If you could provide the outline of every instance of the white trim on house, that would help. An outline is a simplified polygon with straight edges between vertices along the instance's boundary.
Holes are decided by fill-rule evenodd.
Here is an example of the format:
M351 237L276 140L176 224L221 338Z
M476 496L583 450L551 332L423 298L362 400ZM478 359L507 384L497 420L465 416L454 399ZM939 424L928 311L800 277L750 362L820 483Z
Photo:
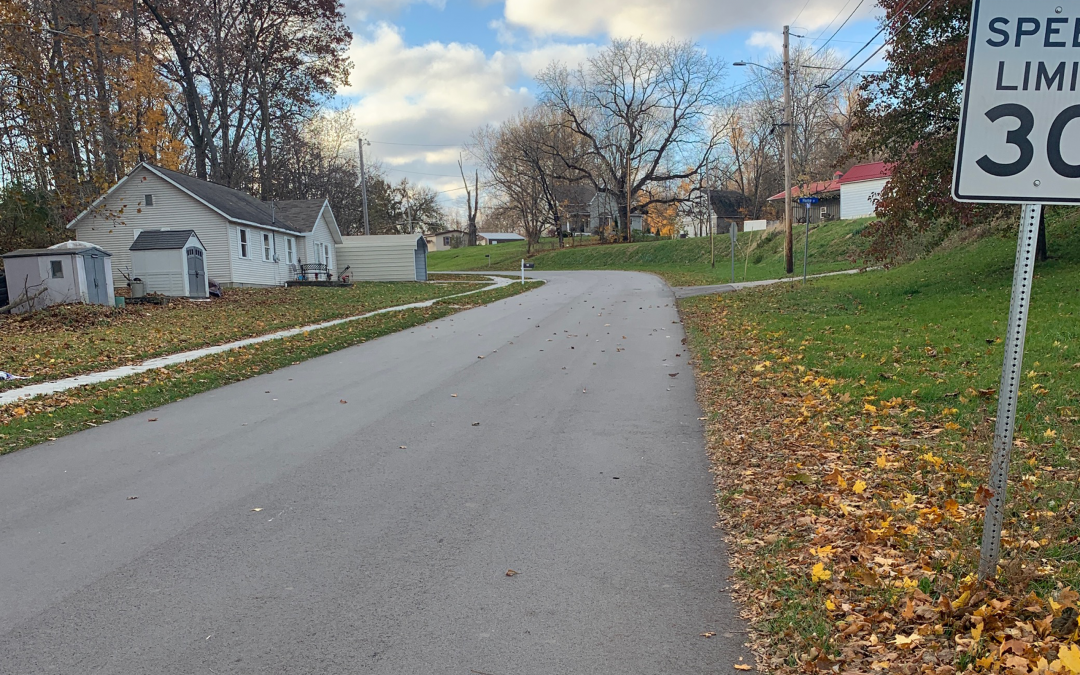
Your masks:
M237 231L238 257L245 260L250 259L250 253L251 243L249 234L250 230L246 228L237 227Z

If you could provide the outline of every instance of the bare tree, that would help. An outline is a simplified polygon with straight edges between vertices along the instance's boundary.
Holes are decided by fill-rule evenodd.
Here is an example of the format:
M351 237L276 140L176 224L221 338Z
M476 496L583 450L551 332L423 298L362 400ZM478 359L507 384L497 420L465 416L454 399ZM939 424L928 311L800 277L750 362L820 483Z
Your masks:
M673 199L671 190L648 190L656 184L675 183L698 174L721 136L710 113L720 101L719 87L724 75L724 65L691 42L672 41L659 45L650 44L641 39L617 40L573 71L560 63L551 64L539 77L543 103L588 146L588 152L579 157L560 157L573 178L589 181L598 192L610 193L622 210L624 234L630 239L631 203L643 208Z
M468 246L477 246L477 220L479 200L479 172L477 169L474 175L474 184L471 190L467 179L464 175L463 158L459 157L459 166L466 193Z

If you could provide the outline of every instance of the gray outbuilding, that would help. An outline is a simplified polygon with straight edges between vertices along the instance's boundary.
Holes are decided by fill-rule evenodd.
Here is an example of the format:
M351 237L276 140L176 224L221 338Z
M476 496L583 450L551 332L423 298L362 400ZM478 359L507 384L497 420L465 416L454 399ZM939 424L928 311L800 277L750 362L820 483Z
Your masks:
M206 249L194 230L145 230L140 233L130 248L133 278L141 279L144 283L146 292L172 297L209 298L209 288L206 270Z
M427 243L423 235L414 235L390 235L346 236L336 248L338 264L341 269L350 268L346 274L352 281L427 281Z
M11 307L12 313L23 313L56 304L79 303L110 305L114 304L114 291L110 258L111 254L95 246L80 242L66 242L47 249L25 249L13 251L3 255L9 299L11 303L22 302Z

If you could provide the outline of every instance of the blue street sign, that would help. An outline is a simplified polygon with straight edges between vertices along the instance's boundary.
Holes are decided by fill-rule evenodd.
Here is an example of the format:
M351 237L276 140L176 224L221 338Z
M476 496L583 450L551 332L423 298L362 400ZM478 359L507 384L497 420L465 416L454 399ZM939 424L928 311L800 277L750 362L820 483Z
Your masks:
M798 199L798 203L806 205L811 204L815 204L820 202L820 199L816 197L803 197Z

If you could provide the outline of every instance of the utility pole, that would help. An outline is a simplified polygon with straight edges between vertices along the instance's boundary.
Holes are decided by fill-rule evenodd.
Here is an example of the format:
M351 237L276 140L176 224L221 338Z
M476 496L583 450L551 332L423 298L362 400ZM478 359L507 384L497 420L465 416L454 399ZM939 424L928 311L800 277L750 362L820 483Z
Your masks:
M632 187L631 172L631 157L628 149L627 156L627 177L626 181L627 195L627 219L626 223L627 231L627 241L628 243L632 242L632 228L631 205L632 201L631 196Z
M705 170L705 177L703 181L703 190L705 198L705 214L706 224L709 230L710 237L711 259L711 268L715 269L715 228L712 222L712 215L711 197L708 186L708 181L709 167L706 163Z
M370 235L370 228L368 208L368 199L366 179L366 173L364 157L364 149L365 141L362 137L358 139L359 149L359 162L361 177L362 205L363 211L364 235Z
M791 90L790 33L790 26L784 26L783 33L783 58L785 133L784 149L785 171L785 266L787 274L794 274L793 249L792 197L791 190L792 158L793 120L793 104Z

